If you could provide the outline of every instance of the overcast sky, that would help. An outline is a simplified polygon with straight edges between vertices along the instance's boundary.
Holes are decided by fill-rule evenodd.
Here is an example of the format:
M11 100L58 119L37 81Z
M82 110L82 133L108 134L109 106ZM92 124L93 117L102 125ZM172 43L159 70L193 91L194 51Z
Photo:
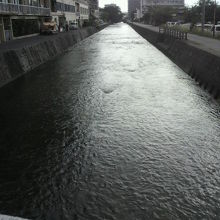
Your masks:
M129 0L99 0L99 7L104 7L105 4L108 4L113 3L119 6L123 12L126 12L127 10L127 1ZM192 5L198 2L198 0L185 0L185 4L188 5Z

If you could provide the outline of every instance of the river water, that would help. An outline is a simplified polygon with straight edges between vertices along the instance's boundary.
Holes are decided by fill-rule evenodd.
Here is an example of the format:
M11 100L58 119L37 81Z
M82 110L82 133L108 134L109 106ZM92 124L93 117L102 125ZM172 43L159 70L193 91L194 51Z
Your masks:
M80 43L64 55L2 88L0 94L0 213L35 219L63 220L68 219L81 220L108 220L183 219L220 219L220 106L188 76L164 55L124 23L110 26Z

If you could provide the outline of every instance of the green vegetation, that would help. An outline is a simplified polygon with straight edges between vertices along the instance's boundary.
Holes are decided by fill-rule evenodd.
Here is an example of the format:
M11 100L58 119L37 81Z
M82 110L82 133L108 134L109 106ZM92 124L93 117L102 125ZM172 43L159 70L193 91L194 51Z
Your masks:
M155 25L160 25L172 20L172 14L176 11L171 7L150 7L148 13L144 14L143 19L146 23L149 23Z
M100 15L102 20L106 22L113 23L121 22L122 20L123 15L121 11L120 7L117 6L112 4L113 5L106 5L101 11L101 15Z

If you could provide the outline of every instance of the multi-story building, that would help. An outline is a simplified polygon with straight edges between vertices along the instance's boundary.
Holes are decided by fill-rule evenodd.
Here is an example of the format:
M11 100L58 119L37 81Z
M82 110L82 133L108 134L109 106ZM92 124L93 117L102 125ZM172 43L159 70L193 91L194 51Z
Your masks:
M142 16L143 14L148 12L150 7L163 6L169 6L179 8L184 7L184 0L140 0L140 6Z
M82 26L84 22L89 19L89 3L85 0L0 0L0 43L14 39L20 38L25 36L29 36L40 32L40 24L44 21L48 21L53 20L59 25L64 25L71 22L78 22L79 26Z
M89 9L89 3L86 1L80 0L79 5L79 9L78 14L79 12L78 16L79 16L78 18L80 22L81 25L83 25L85 21L88 21L89 19L89 12L90 14Z
M56 22L59 26L65 26L66 23L77 22L80 26L84 25L82 24L89 19L89 6L87 1L85 0L52 0L51 5L51 12L52 20Z
M113 7L117 7L117 5L112 3L110 4L105 4L105 7L111 7L109 6Z
M130 18L134 17L134 13L135 14L137 9L140 9L140 0L128 0L128 17Z
M90 17L91 16L92 16L96 18L99 18L99 0L88 0L89 4Z
M6 41L22 37L27 35L31 35L39 32L39 22L49 17L50 17L50 0L0 0L0 43Z

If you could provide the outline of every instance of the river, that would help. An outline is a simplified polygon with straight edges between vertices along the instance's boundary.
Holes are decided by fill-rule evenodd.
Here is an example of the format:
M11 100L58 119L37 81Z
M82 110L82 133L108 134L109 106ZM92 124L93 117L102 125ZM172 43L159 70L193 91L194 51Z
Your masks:
M202 90L199 85L158 50L139 35L126 24L120 23L108 27L81 42L63 55L18 79L0 90L0 213L33 219L68 220L103 220L190 219L220 219L220 106L207 92Z

